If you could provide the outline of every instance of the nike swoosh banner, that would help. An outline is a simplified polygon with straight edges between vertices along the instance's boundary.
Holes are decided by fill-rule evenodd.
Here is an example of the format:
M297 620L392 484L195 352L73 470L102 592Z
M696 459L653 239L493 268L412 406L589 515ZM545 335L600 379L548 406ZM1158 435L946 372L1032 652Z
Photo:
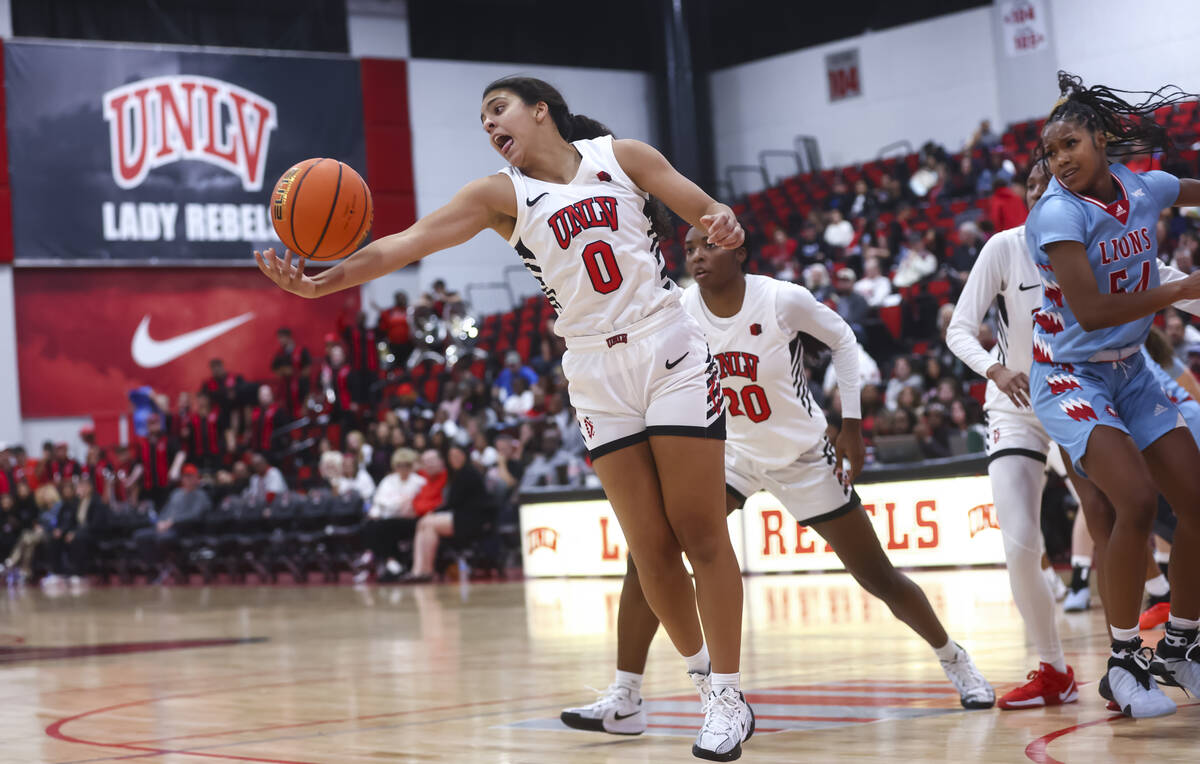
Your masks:
M100 421L129 411L128 391L145 384L174 396L180 391L195 392L209 375L208 362L213 357L223 358L226 368L250 381L274 382L269 365L276 350L275 330L283 325L292 329L298 342L318 360L324 354L323 336L337 331L339 320L353 320L359 309L358 291L351 290L316 300L304 300L285 293L259 274L231 268L138 268L14 268L14 284L20 394L24 417L93 415Z
M275 56L200 51L196 49L88 43L6 41L3 48L15 263L19 264L86 265L96 264L169 265L219 262L253 268L252 249L278 244L270 220L269 198L274 182L291 164L318 155L344 161L368 179L361 62L346 56L319 54Z

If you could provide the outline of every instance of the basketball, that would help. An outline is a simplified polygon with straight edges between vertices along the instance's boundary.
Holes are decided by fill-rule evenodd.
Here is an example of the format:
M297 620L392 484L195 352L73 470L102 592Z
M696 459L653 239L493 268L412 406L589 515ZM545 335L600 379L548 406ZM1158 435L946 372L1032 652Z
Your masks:
M311 158L298 163L287 170L276 183L271 198L271 216L275 231L289 250L310 260L334 260L351 254L366 237L372 225L373 209L371 192L362 178L352 167L330 158Z

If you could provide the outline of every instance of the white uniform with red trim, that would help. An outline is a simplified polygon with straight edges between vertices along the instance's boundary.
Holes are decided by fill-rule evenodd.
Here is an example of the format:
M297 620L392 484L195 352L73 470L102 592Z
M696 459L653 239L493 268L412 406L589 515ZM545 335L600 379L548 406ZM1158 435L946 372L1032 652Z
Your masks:
M533 179L512 166L500 170L513 182L518 213L510 242L557 312L555 331L567 341L562 364L585 443L593 459L656 434L724 438L722 402L715 365L700 330L680 306L680 290L669 277L647 211L648 195L629 178L615 157L611 135L571 143L582 157L575 177L566 185Z
M695 284L684 291L683 307L699 322L718 362L727 414L726 485L744 499L760 490L768 490L801 522L808 523L831 519L853 508L858 502L851 488L842 484L836 474L835 453L826 436L827 421L819 405L812 399L805 375L800 331L812 335L832 348L844 417L860 418L857 342L850 327L834 311L818 301L804 287L762 276L748 275L741 309L732 317L722 318L711 314Z

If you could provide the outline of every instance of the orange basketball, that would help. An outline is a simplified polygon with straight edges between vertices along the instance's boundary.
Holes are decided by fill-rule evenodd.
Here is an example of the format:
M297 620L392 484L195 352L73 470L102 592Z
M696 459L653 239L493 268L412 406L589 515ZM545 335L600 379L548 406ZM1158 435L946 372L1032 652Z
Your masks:
M333 260L351 254L366 237L372 225L373 207L371 194L365 182L356 171L344 163L328 158L311 158L298 163L285 172L275 185L271 198L271 215L275 231L287 248L297 254L312 260Z

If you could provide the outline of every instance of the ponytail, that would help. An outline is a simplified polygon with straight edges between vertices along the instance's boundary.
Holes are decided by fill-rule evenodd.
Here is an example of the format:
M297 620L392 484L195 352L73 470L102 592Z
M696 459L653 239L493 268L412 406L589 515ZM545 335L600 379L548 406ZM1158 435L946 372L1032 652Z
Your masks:
M591 139L607 135L612 135L612 131L605 125L598 121L584 115L567 113L566 120L567 133L562 136L569 142L577 140ZM561 135L564 131L560 124L559 129Z

